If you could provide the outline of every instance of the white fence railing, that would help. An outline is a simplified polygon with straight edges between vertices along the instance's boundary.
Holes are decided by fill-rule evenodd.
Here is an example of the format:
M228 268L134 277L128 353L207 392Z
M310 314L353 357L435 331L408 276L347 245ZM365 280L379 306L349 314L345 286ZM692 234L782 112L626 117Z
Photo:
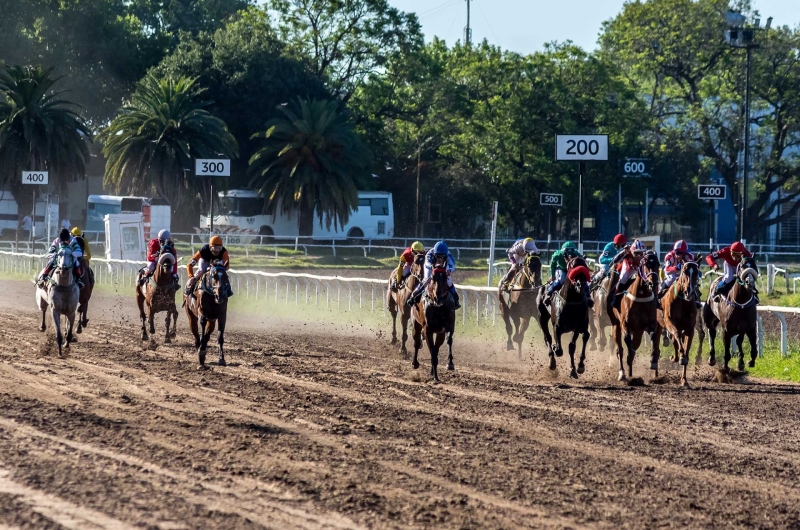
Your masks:
M385 297L387 280L370 278L326 276L297 272L272 272L230 269L231 281L237 296L258 300L269 300L276 304L312 305L321 308L351 311L355 309L386 312ZM463 304L458 316L463 326L468 323L486 326L496 326L499 310L497 289L493 287L477 287L455 284ZM133 288L139 271L147 262L93 258L91 262L95 273L95 281L99 284ZM34 279L45 264L45 256L37 254L13 252L0 250L0 272L25 275ZM774 315L780 321L780 350L782 356L786 356L788 349L788 325L784 314L800 314L800 308L776 306L759 306L758 311ZM763 355L764 347L763 322L759 314L758 331L759 350ZM186 282L186 270L180 266L181 282ZM706 276L716 273L709 271Z

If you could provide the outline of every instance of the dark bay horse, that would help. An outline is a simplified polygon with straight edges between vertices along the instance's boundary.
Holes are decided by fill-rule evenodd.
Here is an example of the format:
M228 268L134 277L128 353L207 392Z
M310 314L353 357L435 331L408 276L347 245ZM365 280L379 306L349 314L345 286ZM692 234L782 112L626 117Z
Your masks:
M94 284L94 274L86 259L84 261L82 271L81 280L84 285L84 287L80 289L79 298L79 305L77 310L78 326L76 331L78 334L82 333L83 328L87 327L88 323L88 306L92 295Z
M540 314L539 321L549 353L550 360L549 367L551 371L556 369L555 357L562 357L563 349L561 345L561 335L572 331L573 335L569 345L569 351L571 367L570 378L576 378L585 371L585 355L587 342L589 338L589 310L587 301L589 293L584 292L583 283L577 280L573 281L567 277L559 291L553 294L550 309L544 304L545 290L541 290L537 298L537 303ZM576 369L574 358L578 334L582 336L583 343L580 359ZM581 258L573 258L567 266L568 271L580 266L586 268L586 262ZM555 343L548 328L551 321L555 337Z
M619 364L618 381L625 381L626 377L623 365L623 341L627 349L626 363L628 368L628 377L632 377L633 364L637 350L641 345L644 332L651 333L653 350L651 357L651 369L657 370L660 353L659 347L660 331L657 319L657 300L655 294L657 290L658 280L657 266L655 271L649 271L642 263L639 267L636 277L626 292L618 295L622 297L619 310L611 309L613 329L612 335L616 346L616 351Z
M514 350L513 342L517 342L519 359L522 359L522 346L525 334L530 324L531 318L539 319L539 311L537 301L537 297L542 288L542 279L541 274L542 264L539 254L532 254L527 257L523 266L510 283L510 291L499 288L498 296L502 319L505 323L507 335L507 350ZM512 339L512 332L516 330Z
M401 319L402 339L400 353L407 354L407 350L406 343L408 339L408 324L411 317L411 309L406 302L413 292L421 280L422 264L425 258L424 253L416 257L411 269L411 274L402 282L398 286L396 292L391 289L391 285L396 271L393 271L388 283L386 296L387 302L387 307L393 319L393 327L391 344L395 345L398 341L397 336L397 317L399 313Z
M714 292L719 279L712 284L706 304L703 309L703 320L708 331L710 351L709 365L713 367L716 363L714 344L719 323L722 327L724 350L724 371L729 371L729 364L731 357L730 348L732 337L737 335L737 346L739 350L738 371L744 371L744 356L743 343L745 336L749 339L751 351L751 358L747 365L751 368L755 366L755 362L758 352L756 331L758 298L756 297L758 272L757 265L753 258L744 258L739 265L734 283L727 295L718 297L714 296Z
M689 354L697 323L697 307L699 283L701 275L698 262L689 262L684 264L678 277L661 299L662 309L659 314L659 322L670 334L674 349L673 362L680 362L682 369L681 384L688 388L687 373L687 368L689 360Z
M184 295L183 303L189 322L191 332L195 339L195 345L198 349L199 368L205 368L206 350L211 335L215 329L215 323L219 326L218 345L219 356L218 366L226 366L223 348L227 314L228 295L230 287L226 266L217 260L202 277L192 294L188 296Z
M155 334L154 317L156 313L166 311L167 315L165 321L166 330L165 335L165 343L170 343L172 338L176 337L176 326L178 314L175 301L175 296L178 286L173 280L172 275L176 257L166 251L159 256L156 268L152 276L144 286L137 280L136 293L136 298L142 324L141 331L141 340L148 340L146 321L149 322L149 334ZM170 329L170 321L172 317L172 329Z
M61 318L63 314L67 319L66 347L76 339L73 335L73 328L79 300L79 288L74 279L73 269L76 265L76 259L68 247L61 247L55 257L55 265L49 279L42 285L37 285L36 292L36 302L42 314L42 319L39 331L46 331L45 316L46 312L49 307L56 334L59 357L63 357L62 346L64 342L61 326Z
M419 303L412 307L412 317L414 321L414 341L415 349L412 364L413 369L419 368L418 352L421 347L421 337L423 335L431 356L431 374L434 380L438 383L438 359L439 351L446 338L449 350L447 370L454 370L452 344L455 322L455 304L449 290L447 273L444 268L436 268L433 272L430 280Z

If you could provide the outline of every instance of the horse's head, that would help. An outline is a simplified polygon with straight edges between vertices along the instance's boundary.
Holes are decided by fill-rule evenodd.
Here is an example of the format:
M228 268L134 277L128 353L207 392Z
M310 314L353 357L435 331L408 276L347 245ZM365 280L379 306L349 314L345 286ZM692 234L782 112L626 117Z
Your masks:
M66 246L61 246L58 251L55 258L55 263L54 270L52 275L56 284L61 287L67 287L71 285L73 281L72 269L76 266L77 261L71 249Z
M213 292L215 301L217 304L221 304L227 301L229 290L229 279L225 264L218 260L213 262L213 263L207 274L210 276L210 287Z
M447 272L445 268L435 268L431 277L431 280L428 287L428 298L436 305L440 305L444 303L449 294L448 277Z
M534 286L538 286L542 284L542 277L541 273L542 267L541 258L539 253L533 253L528 255L525 262L525 266Z
M655 290L655 286L659 283L659 275L660 263L657 255L652 251L647 251L644 256L640 266L644 278L651 290Z
M587 263L583 257L579 256L572 257L567 263L567 270L568 272L575 268L580 267L585 267L588 269Z
M757 263L753 257L744 257L737 267L737 276L740 282L745 285L749 290L756 290L757 280L758 276L759 276Z
M153 278L157 285L165 285L172 281L172 273L174 269L175 261L175 257L170 253L166 252L162 252L159 257Z
M682 267L680 275L682 280L681 287L685 299L692 299L692 297L696 295L701 276L699 263L695 261L686 261Z

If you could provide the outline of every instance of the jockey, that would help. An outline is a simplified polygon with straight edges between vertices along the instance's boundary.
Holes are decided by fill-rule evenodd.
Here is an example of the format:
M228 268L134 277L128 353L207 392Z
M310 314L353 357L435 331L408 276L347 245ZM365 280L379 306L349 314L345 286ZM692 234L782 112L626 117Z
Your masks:
M65 247L69 248L76 260L76 264L73 268L73 273L75 277L78 287L82 289L84 285L80 278L82 275L82 266L81 268L83 254L79 245L68 229L64 228L60 231L58 238L55 239L48 250L47 256L48 264L40 275L38 280L42 281L48 278L55 264L55 258L60 248Z
M689 261L694 261L694 255L689 251L688 244L683 240L679 240L674 245L672 250L665 256L664 263L664 269L665 277L662 283L658 296L659 302L668 289L680 275L683 264ZM698 299L696 303L699 309L702 305Z
M603 251L599 257L598 262L602 268L593 276L594 281L598 282L602 280L608 273L615 257L622 248L626 245L627 240L624 234L617 234L614 238L612 242L610 242L604 247Z
M391 287L392 291L396 292L400 283L411 274L412 266L417 257L425 253L424 245L421 242L417 241L405 250L401 256L400 262L395 271L395 279Z
M524 264L527 256L534 254L538 254L539 251L533 239L529 237L517 240L506 252L511 266L501 282L501 289L507 288L509 283Z
M714 252L706 256L706 261L711 268L716 272L719 268L717 261L720 259L724 261L724 275L721 280L717 285L714 295L721 294L731 285L735 278L738 266L744 257L752 257L752 254L747 250L742 242L738 241L733 243L730 247L726 247L716 252Z
M627 245L614 257L613 262L620 272L620 276L614 288L611 292L611 303L612 307L619 309L622 297L618 295L625 291L633 283L634 275L638 270L644 255L647 250L644 244L637 239L631 245Z
M570 241L566 241L559 250L553 253L550 261L551 283L546 292L544 303L546 305L550 305L552 294L562 287L565 277L567 277L567 261L578 257L583 258L574 243ZM584 280L584 292L587 296L587 301L590 308L594 305L593 300L588 297L589 289L588 282L590 278L586 277Z
M424 276L423 280L417 287L407 303L411 305L417 304L423 292L432 277L434 268L445 268L447 272L447 281L450 292L455 304L455 309L461 308L459 296L452 282L451 275L455 270L455 260L449 251L448 247L444 241L440 241L426 253L424 267Z
M214 261L221 260L226 270L230 269L230 258L228 252L224 246L222 238L218 235L214 235L210 239L209 243L205 245L193 255L187 266L188 277L189 277L185 290L187 296L191 295L197 282L203 275ZM194 265L199 265L198 270L194 271ZM232 291L229 291L228 296L232 296Z
M148 244L148 265L145 273L140 280L140 285L145 285L155 271L159 257L164 251L172 254L174 258L173 279L176 283L179 281L177 259L177 253L174 247L174 244L171 239L171 234L168 229L163 229L158 233L158 237L150 240Z
M73 227L71 231L72 236L74 237L81 249L83 254L83 259L86 263L90 261L92 256L90 246L88 240L84 237L83 233L79 227Z

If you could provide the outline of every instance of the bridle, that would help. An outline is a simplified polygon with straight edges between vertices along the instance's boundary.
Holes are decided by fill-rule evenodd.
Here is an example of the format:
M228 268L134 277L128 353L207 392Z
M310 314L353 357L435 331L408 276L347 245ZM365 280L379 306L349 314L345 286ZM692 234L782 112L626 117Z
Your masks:
M444 305L450 295L449 289L447 285L447 272L445 268L435 268L432 273L431 280L425 292L425 297L429 304L438 307ZM443 296L441 293L443 291Z
M674 284L674 291L676 298L679 298L690 301L695 299L699 299L698 292L698 285L699 267L697 263L692 261L686 261L681 269L681 278L686 278L686 285L684 289L680 291L678 280Z

